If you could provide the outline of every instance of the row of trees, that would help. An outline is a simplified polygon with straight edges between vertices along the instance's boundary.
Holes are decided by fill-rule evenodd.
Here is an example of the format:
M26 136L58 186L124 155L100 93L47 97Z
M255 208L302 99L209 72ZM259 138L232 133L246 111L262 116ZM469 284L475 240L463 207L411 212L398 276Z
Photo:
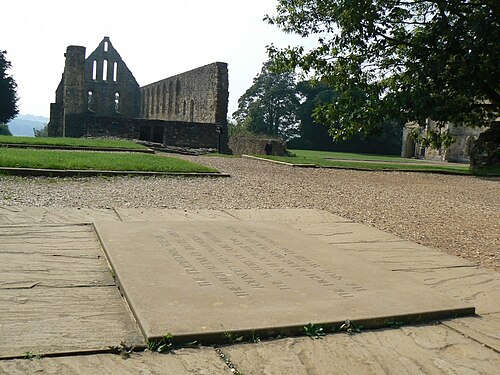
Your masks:
M272 62L266 63L250 89L240 98L238 111L234 113L238 128L282 137L288 140L300 135L302 146L325 148L331 136L336 142L362 138L385 133L387 137L377 143L385 145L399 139L402 126L410 122L424 127L430 118L440 126L417 140L424 145L437 148L450 142L450 138L440 129L448 123L473 127L493 127L500 115L500 2L496 0L397 0L385 1L367 0L353 1L331 0L278 0L276 16L265 18L269 23L276 25L285 31L306 37L317 35L318 45L309 51L300 46L278 49L272 45L267 48ZM295 84L295 71L314 79L315 85L308 81ZM319 124L327 125L328 131Z
M401 124L414 123L424 127L428 118L443 126L447 123L468 126L491 126L500 115L500 2L496 0L393 0L387 1L365 0L354 1L332 0L278 0L276 17L265 17L269 23L276 25L285 31L307 37L315 34L319 40L316 48L306 52L302 46L280 49L270 45L268 51L278 71L291 72L297 69L313 75L316 80L326 83L336 91L330 101L321 103L313 113L315 120L328 125L334 139L343 140L358 134L377 134L388 120ZM439 147L445 139L438 130L421 141Z
M299 148L376 153L399 154L401 149L401 127L393 121L385 121L381 123L375 135L358 134L354 135L348 140L338 140L334 143L327 127L315 119L315 114L319 107L334 100L338 95L331 86L323 82L316 82L309 80L298 81L296 73L290 72L275 72L273 62L269 61L264 63L260 73L254 78L252 86L240 97L238 110L232 114L235 123L230 126L231 133L240 133L244 132L282 138L287 141L290 148Z

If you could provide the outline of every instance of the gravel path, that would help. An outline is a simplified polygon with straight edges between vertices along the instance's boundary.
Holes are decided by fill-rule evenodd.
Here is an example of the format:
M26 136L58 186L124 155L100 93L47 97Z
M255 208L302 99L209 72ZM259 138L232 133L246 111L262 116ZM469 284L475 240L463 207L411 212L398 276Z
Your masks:
M490 269L500 270L500 179L403 172L373 172L329 169L303 169L240 158L200 157L185 157L231 174L232 178L119 177L107 178L101 177L70 179L0 176L0 206L42 206L99 208L112 207L157 207L191 209L267 208L310 208L323 209L360 223L364 223L408 239L470 260Z

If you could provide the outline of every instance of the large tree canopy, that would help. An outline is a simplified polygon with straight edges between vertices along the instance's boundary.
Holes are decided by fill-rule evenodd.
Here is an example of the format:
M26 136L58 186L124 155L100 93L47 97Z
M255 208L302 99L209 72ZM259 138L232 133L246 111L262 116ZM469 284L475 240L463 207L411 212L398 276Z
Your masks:
M266 62L263 66L261 72L254 78L252 86L238 99L238 110L233 113L233 117L237 122L238 126L244 127L251 132L261 134L281 137L285 140L292 138L298 133L298 120L296 116L296 111L299 104L299 98L295 86L295 75L291 73L277 73L269 71L270 63Z
M12 119L18 114L17 101L17 86L12 76L7 75L7 70L11 67L11 63L7 61L5 57L6 51L0 50L0 123L6 123Z
M273 46L267 48L278 70L288 71L299 68L335 88L337 95L329 102L318 107L315 112L316 121L330 125L330 134L336 139L345 139L359 133L369 134L377 130L387 117L402 123L414 122L424 127L428 118L443 126L446 122L468 126L488 126L500 113L500 0L278 0L277 16L265 18L287 32L297 33L304 37L317 34L318 46L307 52L302 46L279 50ZM432 135L434 146L439 146L440 138Z

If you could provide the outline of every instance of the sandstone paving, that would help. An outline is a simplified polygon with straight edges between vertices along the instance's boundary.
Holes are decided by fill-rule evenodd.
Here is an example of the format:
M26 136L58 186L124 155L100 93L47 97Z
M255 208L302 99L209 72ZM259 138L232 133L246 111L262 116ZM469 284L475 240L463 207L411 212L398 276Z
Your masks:
M62 374L75 375L139 375L182 375L186 374L207 375L228 375L233 373L218 356L213 348L203 348L201 349L183 349L177 350L172 354L158 354L149 352L139 353L132 353L130 357L125 359L118 355L110 354L104 354L80 356L68 356L52 358L4 360L0 362L0 374L18 375L33 374L49 374L58 375Z
M366 325L396 316L410 321L414 315L428 320L474 313L473 306L452 299L443 294L410 282L404 276L362 261L346 252L336 252L335 247L284 225L271 222L238 221L168 222L98 222L94 225L123 291L146 337L152 340L168 332L188 340L221 340L224 332L265 332L300 331L306 322L341 324L347 319L364 320ZM363 226L355 226L352 230L366 236Z
M395 271L418 284L425 285L432 289L445 294L456 300L461 300L476 307L476 313L480 315L500 312L500 273L478 267L449 267L451 268L421 269Z
M108 346L119 345L122 341L134 346L143 342L135 323L122 298L111 275L104 254L90 225L38 224L0 225L0 358L20 356L27 352L46 354L108 349Z
M65 208L55 207L48 208L42 207L0 207L0 225L5 224L41 223L90 223L97 219L106 220L118 220L116 213L111 209L92 209L86 208L64 207Z
M312 225L317 225L317 223L326 223L349 222L352 221L324 210L312 209L229 209L224 211L239 220L246 221L267 221L291 224L294 223L315 223Z
M384 374L404 375L425 374L479 374L490 375L497 374L500 363L500 354L470 339L443 325L432 325L362 332L358 334L337 333L328 335L321 339L299 338L289 338L252 344L245 344L228 347L223 350L241 373L248 375L286 375L319 374Z
M139 344L141 338L105 264L101 250L89 225L79 225L95 220L151 220L146 209L88 209L81 217L64 214L67 208L33 209L23 208L16 211L9 207L12 216L0 215L0 274L0 357L17 356L29 351L33 353L64 353L108 348L123 341ZM494 374L498 366L498 348L500 285L498 273L478 267L472 263L408 241L388 240L382 235L375 241L334 243L337 252L353 253L358 259L404 277L477 308L478 316L444 320L442 325L413 327L394 330L365 331L358 335L333 334L322 340L295 338L225 348L231 359L244 374L311 374L331 374L332 357L340 370L333 373L450 373ZM131 363L115 355L73 356L35 360L0 360L0 373L96 373L96 368L102 368L102 373L167 373L171 367L175 373L226 373L229 368L197 351L187 350L180 361L169 356L154 356L150 354L133 355ZM336 225L350 222L334 214L309 210L235 210L183 210L153 209L151 219L163 221L225 221L229 220L267 222L278 221L305 233L316 223L316 229L308 233L325 242L329 242L329 231ZM343 336L340 346L331 344L332 338ZM73 225L58 225L67 219ZM79 215L80 209L69 209Z
M212 210L176 210L157 208L144 209L132 208L117 208L116 212L121 221L219 221L226 220L231 221L235 218L229 214L222 211Z
M465 317L458 319L449 320L442 322L447 326L458 331L464 335L473 339L491 348L500 353L500 313L495 313L491 314L486 314L476 317Z

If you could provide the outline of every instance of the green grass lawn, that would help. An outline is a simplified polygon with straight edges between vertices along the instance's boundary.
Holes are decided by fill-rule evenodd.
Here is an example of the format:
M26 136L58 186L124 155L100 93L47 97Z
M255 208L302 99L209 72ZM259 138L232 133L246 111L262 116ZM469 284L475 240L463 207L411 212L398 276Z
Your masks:
M71 170L100 170L123 171L147 171L160 172L183 173L216 172L218 170L177 158L138 153L114 153L83 151L62 151L30 149L22 149L0 148L0 167L10 167L44 169Z
M104 148L115 148L138 149L145 149L148 148L144 146L131 141L123 140L90 139L84 138L51 137L28 137L8 136L0 135L0 144L11 144L34 145L60 146L75 147Z
M420 162L417 160L404 158L397 156L376 155L349 153L319 151L303 150L290 150L295 156L286 157L274 156L262 156L273 160L281 161L293 164L311 164L323 167L342 168L372 170L388 170L411 171L428 171L459 174L471 174L468 165L462 164L435 164L422 162L418 164L411 164Z

